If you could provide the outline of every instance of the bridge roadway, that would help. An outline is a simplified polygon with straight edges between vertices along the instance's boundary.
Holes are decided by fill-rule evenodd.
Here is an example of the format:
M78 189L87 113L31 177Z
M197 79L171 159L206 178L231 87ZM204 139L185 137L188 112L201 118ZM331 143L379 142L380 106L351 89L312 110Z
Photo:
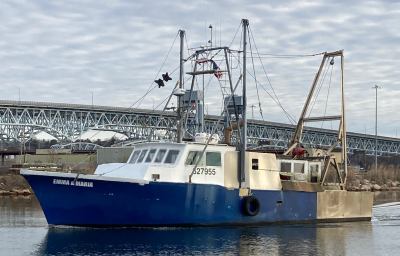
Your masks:
M163 111L91 105L53 103L46 102L12 101L0 100L0 140L19 143L27 140L33 133L43 130L64 141L70 140L84 131L92 128L109 130L123 133L133 139L144 139L150 136L156 138L155 129L165 129L170 138L174 137L175 113L171 111L161 112ZM249 120L248 127L248 137L250 143L255 144L262 142L279 149L285 148L294 130L294 125L256 120ZM331 145L336 139L336 131L325 129L306 127L303 137L303 144L322 147ZM368 154L375 154L375 136L348 132L347 137L348 149L351 154L356 150L364 151ZM400 139L387 137L379 136L377 150L379 154L400 154ZM205 119L205 128L209 133L218 121L219 116L207 115ZM223 134L223 126L222 121L217 128L217 132L221 135Z

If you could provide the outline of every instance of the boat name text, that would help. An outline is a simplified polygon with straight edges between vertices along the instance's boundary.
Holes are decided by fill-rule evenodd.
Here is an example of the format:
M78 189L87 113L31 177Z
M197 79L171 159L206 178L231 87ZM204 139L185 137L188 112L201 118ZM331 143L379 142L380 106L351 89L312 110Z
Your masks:
M93 182L82 181L74 180L59 179L53 179L53 184L62 185L71 186L88 187L93 187Z

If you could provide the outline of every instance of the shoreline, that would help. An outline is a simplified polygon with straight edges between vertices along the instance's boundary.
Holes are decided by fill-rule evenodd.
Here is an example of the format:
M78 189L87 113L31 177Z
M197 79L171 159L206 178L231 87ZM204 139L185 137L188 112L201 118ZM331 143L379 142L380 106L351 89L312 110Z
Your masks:
M0 196L26 196L33 195L33 192L31 188L25 179L20 175L14 172L9 171L9 172L0 173Z

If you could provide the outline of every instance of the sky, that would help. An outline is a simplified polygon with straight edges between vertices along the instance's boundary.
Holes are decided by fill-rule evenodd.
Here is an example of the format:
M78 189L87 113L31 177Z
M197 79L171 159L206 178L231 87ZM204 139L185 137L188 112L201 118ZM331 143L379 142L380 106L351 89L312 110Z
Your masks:
M400 1L264 1L237 1L231 0L209 1L158 1L103 1L97 0L43 1L1 0L0 5L0 85L2 89L0 99L90 104L98 105L147 108L160 108L164 99L170 94L178 75L176 69L179 64L179 41L176 37L179 29L186 30L185 48L192 48L207 45L210 35L209 24L213 25L213 44L227 46L232 41L243 17L250 21L252 47L256 57L255 45L262 58L254 58L254 69L250 57L248 61L248 72L256 74L258 93L252 76L248 75L248 103L255 106L253 114L249 106L248 116L258 119L290 123L283 111L268 94L276 95L282 106L294 119L298 118L315 74L321 61L321 55L310 57L297 56L344 49L344 71L347 131L373 134L375 125L375 91L372 87L377 84L381 87L378 91L378 134L386 136L400 136L400 68ZM339 104L339 60L335 58L335 65L328 71L311 115L336 114ZM211 84L206 83L206 113L219 114L221 103L220 85L227 84L211 76ZM173 79L163 88L154 88L153 81L165 72L170 72ZM325 122L321 127L334 129L336 124ZM232 47L239 48L240 36L236 36ZM296 55L296 58L282 58L274 55ZM153 88L142 101L138 101L149 88ZM262 117L259 110L259 102L262 109ZM191 68L189 62L184 69ZM196 83L196 88L202 84Z

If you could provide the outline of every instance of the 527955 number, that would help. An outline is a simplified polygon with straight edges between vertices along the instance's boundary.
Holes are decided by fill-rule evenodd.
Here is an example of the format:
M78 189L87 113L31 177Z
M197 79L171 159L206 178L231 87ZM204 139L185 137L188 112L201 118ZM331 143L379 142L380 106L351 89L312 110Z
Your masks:
M201 167L197 167L195 172L194 173L194 174L201 175L215 175L216 173L215 169L213 168Z

